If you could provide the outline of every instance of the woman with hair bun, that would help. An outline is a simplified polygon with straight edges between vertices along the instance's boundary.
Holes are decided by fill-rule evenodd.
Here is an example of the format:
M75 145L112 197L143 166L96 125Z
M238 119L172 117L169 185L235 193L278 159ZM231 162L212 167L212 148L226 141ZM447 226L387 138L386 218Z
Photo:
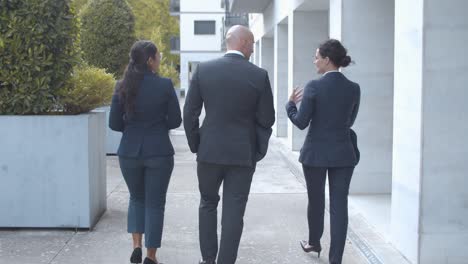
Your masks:
M304 252L317 252L319 257L322 249L320 241L324 228L325 188L326 177L328 173L330 204L330 218L331 240L329 254L329 261L333 264L341 264L346 240L348 221L348 193L353 171L359 160L359 154L356 135L351 128L356 118L360 102L360 88L358 84L347 79L338 69L346 67L351 63L351 57L347 55L347 51L338 40L330 39L321 44L316 51L314 63L318 74L323 75L319 78L311 81L302 89L295 88L290 96L286 109L289 118L293 124L302 130L310 126L301 151L299 160L302 164L308 192L308 208L307 212L309 229L308 240L299 241ZM301 108L297 109L296 104L302 101Z

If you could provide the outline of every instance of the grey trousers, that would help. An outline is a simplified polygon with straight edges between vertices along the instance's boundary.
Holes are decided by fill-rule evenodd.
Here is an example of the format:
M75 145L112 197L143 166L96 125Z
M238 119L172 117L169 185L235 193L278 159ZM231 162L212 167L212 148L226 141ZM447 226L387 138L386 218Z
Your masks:
M200 247L203 259L209 263L217 259L217 264L233 264L236 262L239 245L243 229L243 219L248 198L253 175L255 170L255 167L248 167L220 165L198 162L197 172L201 197L199 209L199 231ZM223 183L223 206L221 228L221 236L218 255L217 216L217 207L220 199L219 192L221 183Z
M128 213L128 224L127 229L129 233L145 233L145 248L157 248L161 247L161 243L164 220L164 216L167 190L174 165L174 160L173 156L162 156L143 159L139 159L119 157L120 167L124 178L130 193L130 197Z

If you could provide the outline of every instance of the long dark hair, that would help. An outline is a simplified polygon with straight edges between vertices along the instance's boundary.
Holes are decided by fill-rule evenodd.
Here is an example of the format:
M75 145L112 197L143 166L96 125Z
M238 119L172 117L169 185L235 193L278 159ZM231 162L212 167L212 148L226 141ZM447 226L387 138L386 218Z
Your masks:
M351 57L347 55L347 51L341 43L341 42L335 39L329 39L321 44L319 47L319 52L322 58L324 58L328 57L336 67L347 67L352 61L351 62Z
M150 57L154 59L156 58L157 48L155 44L150 41L141 40L134 43L130 51L129 58L129 62L125 70L123 78L120 83L119 92L120 101L123 106L127 115L133 113L135 106L135 101L138 91L138 89L144 76L145 72L149 71L147 62Z

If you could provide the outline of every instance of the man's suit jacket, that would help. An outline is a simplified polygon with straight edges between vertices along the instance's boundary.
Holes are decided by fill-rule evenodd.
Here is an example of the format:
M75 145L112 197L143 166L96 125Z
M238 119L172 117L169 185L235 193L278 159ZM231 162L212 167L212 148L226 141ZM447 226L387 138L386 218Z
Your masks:
M227 54L223 57L199 64L192 78L184 107L184 126L189 146L192 152L197 154L197 161L202 162L225 165L254 166L266 153L271 132L271 128L275 120L272 92L267 72L251 63L239 54ZM206 116L200 129L199 125L199 116L204 105Z
M156 156L167 156L174 155L174 150L169 137L169 130L179 127L181 123L181 115L179 103L171 80L160 77L149 71L145 74L138 91L135 102L134 112L130 114L125 112L119 99L118 91L120 82L116 84L116 91L113 96L112 101L109 119L109 126L112 130L124 132L117 152L118 156L136 158L138 157L145 158Z
M286 109L289 118L298 128L305 129L309 124L309 129L300 153L300 162L307 166L316 167L353 167L359 162L359 151L357 147L357 136L351 128L354 123L358 112L360 101L360 88L358 84L350 81L340 72L331 72L326 74L317 80L310 81L304 89L304 94L301 106L298 112L295 102L287 102Z

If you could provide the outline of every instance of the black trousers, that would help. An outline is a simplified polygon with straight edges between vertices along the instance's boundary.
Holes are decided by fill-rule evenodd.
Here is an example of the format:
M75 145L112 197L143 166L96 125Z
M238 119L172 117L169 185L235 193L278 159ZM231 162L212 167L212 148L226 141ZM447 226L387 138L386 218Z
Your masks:
M220 165L198 162L197 171L201 197L199 209L199 231L200 247L203 259L208 262L215 261L218 255L217 263L220 264L233 264L236 262L239 245L243 229L243 219L248 198L253 174L256 168L238 166ZM223 183L223 192L221 230L221 236L218 254L217 217L217 207L220 199L219 192L221 183Z
M307 186L308 196L308 208L309 244L315 246L320 245L320 240L323 234L324 228L325 192L325 185L327 173L328 172L330 206L330 229L331 239L329 255L329 260L331 264L341 264L346 241L348 222L348 196L350 183L354 169L354 167L338 167L334 168L314 167L310 167L303 165L303 168Z

